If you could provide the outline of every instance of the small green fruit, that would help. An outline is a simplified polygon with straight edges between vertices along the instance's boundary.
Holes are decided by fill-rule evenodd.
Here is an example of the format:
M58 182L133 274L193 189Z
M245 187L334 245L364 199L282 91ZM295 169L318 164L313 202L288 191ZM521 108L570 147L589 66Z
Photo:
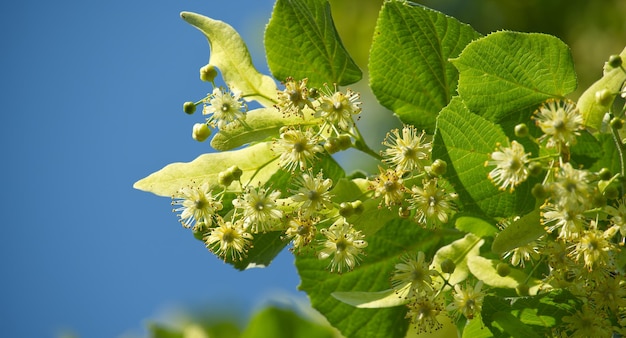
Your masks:
M217 71L213 65L208 64L200 68L200 78L202 81L209 82L213 82L214 80L217 76Z
M188 101L183 104L183 110L186 114L191 115L196 111L196 106L194 102Z
M193 127L192 135L193 139L199 142L203 142L211 135L211 131L207 124L205 123L196 123Z

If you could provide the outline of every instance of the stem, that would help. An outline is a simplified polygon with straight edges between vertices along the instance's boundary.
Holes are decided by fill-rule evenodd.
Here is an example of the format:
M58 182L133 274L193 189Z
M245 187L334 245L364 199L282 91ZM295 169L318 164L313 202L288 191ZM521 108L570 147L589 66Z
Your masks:
M354 148L362 152L371 156L375 159L380 161L381 159L382 161L382 156L373 150L367 145L362 136L358 128L355 123L354 128L354 129L356 133L355 137L355 141Z
M613 137L619 157L620 163L620 172L623 177L625 175L625 171L624 150L624 145L621 140L619 136L617 128L611 127L611 133Z

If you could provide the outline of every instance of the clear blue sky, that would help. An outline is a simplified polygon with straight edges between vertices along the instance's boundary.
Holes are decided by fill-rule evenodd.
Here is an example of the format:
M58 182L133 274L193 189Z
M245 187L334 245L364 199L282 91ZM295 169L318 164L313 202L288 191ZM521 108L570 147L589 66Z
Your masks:
M202 119L198 116L187 116L181 110L183 101L200 99L210 88L198 79L198 69L208 61L209 48L203 36L179 18L179 11L194 11L228 22L240 31L256 56L255 63L262 70L266 70L262 46L263 27L272 10L273 0L203 1L26 1L3 2L0 6L1 59L2 63L1 118L3 222L1 229L0 266L2 286L0 290L0 331L4 337L54 337L67 328L83 337L116 337L131 333L141 334L147 319L159 319L173 307L224 306L233 301L246 312L278 289L303 297L296 289L298 281L291 256L285 252L268 269L239 272L209 254L200 242L178 224L169 200L132 189L135 181L171 162L191 160L208 149L208 143L199 144L190 137L192 125Z

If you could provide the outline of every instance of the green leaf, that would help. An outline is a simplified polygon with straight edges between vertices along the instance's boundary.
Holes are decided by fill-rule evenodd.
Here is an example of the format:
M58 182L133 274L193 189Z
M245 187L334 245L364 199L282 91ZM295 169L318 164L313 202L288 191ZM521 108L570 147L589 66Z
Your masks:
M432 264L437 271L441 272L441 264L444 260L449 259L455 263L456 267L453 273L449 276L448 281L452 286L466 279L469 274L469 270L467 264L469 258L480 254L480 248L484 242L484 240L469 233L463 238L455 241L448 245L441 247L437 252L434 257Z
M333 292L331 295L335 298L347 304L360 308L382 308L393 307L406 304L410 301L406 297L410 288L410 284L407 284L405 287L399 290L393 289L388 289L383 291L373 292Z
M400 220L396 219L387 223L373 236L364 238L368 243L362 262L354 271L341 274L333 274L325 270L329 265L329 260L320 260L312 253L302 253L296 257L296 265L302 281L299 288L307 293L311 301L312 306L323 314L333 326L337 328L347 337L405 337L409 323L404 317L406 313L406 307L397 307L374 309L361 309L344 303L330 296L336 292L376 292L389 289L389 279L400 256L407 251L413 252L424 251L427 256L432 255L435 249L444 243L447 238L442 232L430 231L424 229L410 221ZM355 222L355 227L359 229L359 224Z
M495 337L540 337L551 336L551 328L562 323L562 317L571 315L580 307L581 301L566 290L558 289L535 296L506 299L494 296L486 296L484 300L482 314L484 324L493 332Z
M257 71L253 64L247 47L237 32L229 25L221 21L208 18L199 14L188 12L181 12L181 17L187 22L202 32L208 40L211 50L209 64L216 66L221 71L224 82L240 91L246 101L255 100L267 107L273 106L276 102L277 89L276 84L272 78Z
M605 69L603 77L588 88L581 96L578 101L577 106L583 116L584 125L598 130L602 130L602 120L605 113L609 111L613 103L613 99L603 103L596 101L596 93L601 90L605 89L612 93L618 93L626 81L626 73L624 70L624 64L620 67L611 69ZM622 60L626 60L626 47L620 54Z
M500 276L497 271L497 264L501 262L498 260L492 260L476 255L468 257L467 264L471 273L477 278L485 283L485 284L493 287L502 288L514 289L521 285L527 285L529 288L529 295L536 295L543 284L540 280L528 276L520 270L511 268L509 274L505 276Z
M469 216L458 216L455 221L455 227L462 231L471 233L479 237L493 237L497 232L497 228L493 224L486 221L480 218Z
M170 197L183 187L191 184L201 185L207 182L213 186L218 185L218 177L219 173L233 165L237 165L243 172L240 180L245 184L252 179L256 182L264 183L280 168L277 161L273 160L277 157L271 149L271 142L266 142L253 145L239 150L217 153L203 154L191 162L170 164L158 171L136 182L133 187L140 190L150 192L160 196ZM234 183L231 187L237 187Z
M562 97L576 89L576 77L570 50L562 41L553 36L536 33L522 33L506 31L499 31L472 42L463 51L458 58L450 60L460 71L458 91L469 110L495 122L519 118L520 114L528 115L537 108L540 103L551 97Z
M211 141L211 145L214 149L222 151L236 148L249 143L264 141L273 137L279 137L279 131L282 126L309 125L315 125L320 121L306 114L304 118L292 114L287 116L273 108L262 108L253 110L248 112L244 123L238 123L235 127L222 129L215 135Z
M513 222L496 236L492 245L492 251L497 254L501 254L505 252L529 243L530 242L537 239L546 233L544 227L541 223L539 209L536 209L525 215L519 219Z
M269 337L276 338L291 338L295 337L302 338L332 338L337 337L331 327L313 322L298 315L293 311L279 308L273 306L264 309L254 315L241 336L243 338L265 338Z
M282 232L275 231L273 232L255 234L252 243L253 246L249 249L248 254L244 259L232 261L229 257L225 262L233 265L237 270L244 270L252 268L266 268L271 262L283 249L289 242L281 238Z
M411 124L421 129L434 130L436 114L449 102L456 92L458 73L448 59L457 56L470 41L481 36L469 26L439 12L421 6L399 1L386 1L380 13L376 26L369 60L370 84L373 92L382 105L391 110L406 124Z
M290 76L298 80L308 78L308 85L314 87L320 87L325 83L343 85L355 83L361 79L362 73L344 47L336 30L331 16L329 3L325 0L277 0L274 9L272 16L265 32L265 44L268 63L270 69L275 78L283 80Z
M488 178L488 174L491 169L484 166L490 158L489 154L495 150L497 142L503 145L508 145L508 139L499 127L479 116L468 111L459 97L455 97L441 112L437 121L437 127L433 147L433 158L440 158L448 163L446 176L458 194L461 203L465 209L474 212L479 212L490 217L503 217L530 211L534 206L534 200L531 194L529 184L523 183L512 193L499 190Z

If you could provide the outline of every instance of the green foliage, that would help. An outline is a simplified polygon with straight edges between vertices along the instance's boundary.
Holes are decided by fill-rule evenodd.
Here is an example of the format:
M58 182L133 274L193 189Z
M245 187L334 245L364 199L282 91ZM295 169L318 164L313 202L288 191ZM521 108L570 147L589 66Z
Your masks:
M569 48L557 38L549 35L534 33L530 34L517 32L499 31L471 42L452 63L459 69L459 93L469 110L493 122L502 122L508 120L518 121L519 115L534 111L540 103L551 97L562 97L576 89L576 78Z
M308 78L310 86L319 87L325 84L347 85L359 81L363 74L345 49L335 28L330 11L330 6L327 0L278 0L275 5L273 13L265 32L265 43L269 67L275 78L282 80L291 77L298 79Z
M391 1L385 3L380 13L376 27L369 59L370 87L382 105L393 111L404 123L411 124L421 129L434 130L437 113L447 105L456 92L458 73L448 59L458 56L466 44L481 36L470 27L451 17L424 7L398 1Z
M255 70L242 38L227 24L185 11L180 16L207 35L212 50L208 67L218 67L225 83L241 91L244 99L257 101L265 107L249 111L230 87L228 92L217 91L201 100L210 115L204 122L202 140L217 128L210 145L219 152L205 154L188 163L173 163L134 184L138 189L173 198L180 221L217 256L241 270L268 265L288 245L295 255L302 290L308 294L312 306L346 337L404 337L456 326L460 337L536 337L606 333L625 334L622 315L626 309L623 272L626 253L618 248L626 238L626 166L623 124L626 71L621 60L626 57L626 50L606 63L603 77L583 93L577 104L565 98L576 89L576 75L569 47L557 38L546 34L499 31L483 37L470 26L443 14L407 1L385 1L379 13L369 57L369 84L376 98L405 124L401 129L389 131L380 154L369 147L354 119L362 110L359 94L340 87L360 81L361 73L340 41L327 0L277 0L264 37L268 61L275 80ZM335 332L280 309L270 308L256 315L241 336L306 337L334 336ZM379 172L347 176L332 155L351 147L379 161ZM160 337L181 337L181 332L154 325L151 332ZM274 81L283 81L284 89L278 89ZM213 84L215 73L205 79Z

